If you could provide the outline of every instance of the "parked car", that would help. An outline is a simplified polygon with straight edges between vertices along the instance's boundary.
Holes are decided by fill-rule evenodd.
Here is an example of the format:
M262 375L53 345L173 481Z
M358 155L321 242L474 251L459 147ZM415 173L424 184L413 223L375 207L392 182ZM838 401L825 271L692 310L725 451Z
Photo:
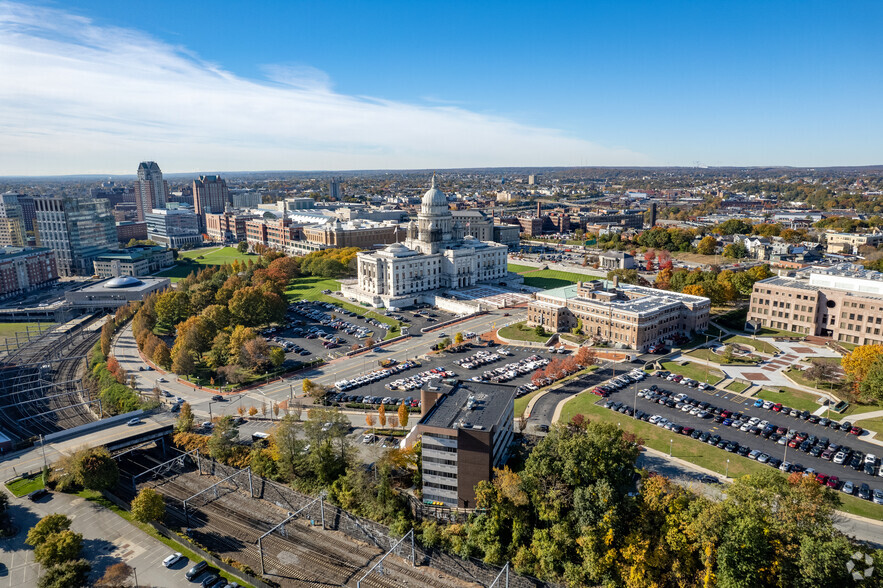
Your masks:
M191 567L186 573L185 576L187 579L192 581L206 570L208 569L208 563L205 561L200 561L200 562Z
M171 566L180 561L183 556L180 552L176 552L166 557L162 562L162 565L167 568Z

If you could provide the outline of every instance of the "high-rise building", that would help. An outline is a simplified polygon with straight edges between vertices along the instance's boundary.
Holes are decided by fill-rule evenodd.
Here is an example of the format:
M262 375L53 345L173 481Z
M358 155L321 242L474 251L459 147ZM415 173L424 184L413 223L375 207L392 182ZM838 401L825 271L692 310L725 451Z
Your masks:
M0 247L0 300L14 297L47 285L58 280L58 276L55 253L48 249L40 248Z
M341 196L341 192L340 188L341 178L332 178L329 182L329 198L332 200L339 200Z
M108 200L88 197L35 197L36 217L36 233L38 245L55 250L59 276L92 275L94 259L117 245L117 237L115 221Z
M154 242L175 248L202 243L202 236L199 230L199 221L197 215L192 211L184 209L164 209L155 209L146 216L148 238Z
M24 230L27 232L31 232L35 231L36 210L35 209L34 196L17 195L19 204L22 208L22 212L24 225Z
M657 206L655 202L651 202L649 205L649 220L648 224L649 228L653 228L656 224L657 216Z
M194 209L199 218L199 227L201 232L206 232L206 214L218 214L223 213L229 201L229 196L226 181L217 175L204 175L194 181L192 190L193 196Z
M10 192L0 195L0 246L6 246L23 247L26 243L22 208L18 200L18 195Z
M163 178L162 172L156 162L149 161L140 163L137 172L138 179L135 185L135 198L138 213L137 220L144 221L146 216L154 209L165 208L168 198L168 187Z

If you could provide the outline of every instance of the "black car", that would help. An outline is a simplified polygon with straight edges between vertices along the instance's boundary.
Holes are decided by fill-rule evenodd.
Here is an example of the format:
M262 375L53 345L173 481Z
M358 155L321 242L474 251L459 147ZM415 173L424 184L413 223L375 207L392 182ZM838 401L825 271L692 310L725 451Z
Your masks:
M740 446L737 451L737 454L744 457L748 455L750 452L750 448L747 446Z
M739 444L735 442L731 442L726 445L725 449L727 452L734 453L739 449Z
M848 432L850 431L852 427L852 423L848 421L844 421L840 426L840 430L844 432Z
M810 449L809 453L814 457L819 457L821 454L826 448L825 448L820 445L815 445Z
M864 466L863 457L860 453L855 453L852 457L849 463L850 467L857 471L861 471Z
M193 566L186 572L185 577L189 580L193 580L206 570L208 567L208 563L205 561L201 561Z
M761 430L759 427L754 426L749 429L750 433L756 436L761 434Z
M800 414L798 418L802 420L808 420L811 415L812 414L808 411L803 410Z
M806 469L804 465L798 463L794 463L793 465L792 463L792 472L803 473Z
M31 501L35 501L48 495L49 495L49 491L45 488L41 488L28 493L27 498Z
M725 439L721 439L716 445L717 448L722 449L726 449L726 447L731 443Z
M201 585L204 588L209 588L215 586L224 586L224 580L218 575L212 574L202 580Z
M871 491L869 485L866 483L862 483L858 490L858 497L867 500L871 500Z
M869 462L864 464L864 472L870 476L874 476L876 473L876 468L875 464Z
M711 436L712 435L708 432L705 432L701 433L698 440L702 442L708 442Z
M820 418L817 424L818 424L823 427L827 427L831 422L828 418Z
M694 439L700 439L703 434L706 434L699 430L697 429L692 432L690 436Z
M808 418L807 419L808 422L815 424L819 423L821 417L814 415L810 414Z
M721 439L722 438L718 435L712 435L707 441L708 444L712 445L717 446Z
M800 444L799 449L805 453L807 453L811 450L812 446L810 442L807 440Z
M704 401L699 403L698 407L704 410L707 410L710 405L708 402L707 402Z
M774 468L778 469L781 464L782 464L782 460L777 458L773 458L771 457L766 464Z

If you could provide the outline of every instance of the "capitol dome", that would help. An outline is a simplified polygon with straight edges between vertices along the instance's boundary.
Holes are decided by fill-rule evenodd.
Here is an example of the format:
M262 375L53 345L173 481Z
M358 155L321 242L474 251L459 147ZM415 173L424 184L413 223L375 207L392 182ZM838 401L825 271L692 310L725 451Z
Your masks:
M445 194L436 187L435 175L433 175L430 189L425 193L422 199L422 205L425 207L442 207L447 211L448 203Z

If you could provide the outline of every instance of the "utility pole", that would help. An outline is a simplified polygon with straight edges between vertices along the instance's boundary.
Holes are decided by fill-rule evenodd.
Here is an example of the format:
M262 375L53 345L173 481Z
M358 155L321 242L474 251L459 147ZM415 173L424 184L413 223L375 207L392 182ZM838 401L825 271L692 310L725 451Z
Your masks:
M44 438L42 434L40 434L40 439L43 458L44 465L44 469L48 468L45 450Z

